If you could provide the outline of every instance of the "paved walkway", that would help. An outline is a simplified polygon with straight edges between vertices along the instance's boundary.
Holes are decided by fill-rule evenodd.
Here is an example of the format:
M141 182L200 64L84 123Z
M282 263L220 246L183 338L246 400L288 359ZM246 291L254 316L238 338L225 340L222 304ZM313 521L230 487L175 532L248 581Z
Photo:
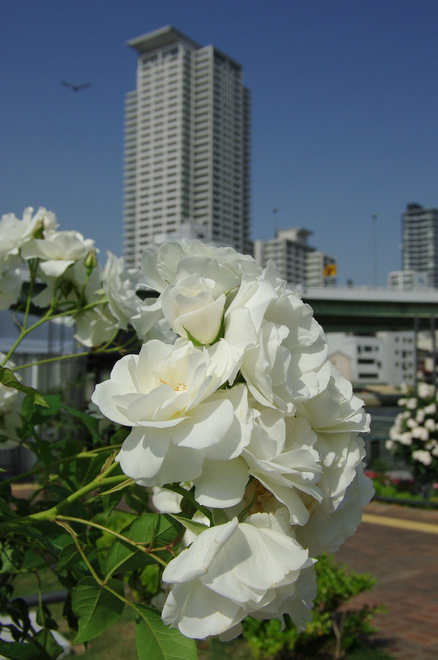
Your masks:
M388 612L374 616L373 622L379 631L376 636L388 653L397 660L438 660L438 511L429 511L373 502L365 508L363 520L357 532L335 555L336 560L347 565L356 572L367 572L378 579L374 589L356 597L350 604L360 606L366 603L372 605L385 604Z

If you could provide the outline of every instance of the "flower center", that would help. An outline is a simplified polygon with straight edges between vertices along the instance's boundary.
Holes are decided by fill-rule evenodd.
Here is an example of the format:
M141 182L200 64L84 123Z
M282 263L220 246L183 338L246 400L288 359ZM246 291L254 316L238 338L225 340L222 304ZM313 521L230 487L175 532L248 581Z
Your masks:
M187 388L185 384L180 382L176 383L178 384L172 386L175 392L181 392L186 391ZM160 382L163 384L169 384L164 380L161 378L160 377Z

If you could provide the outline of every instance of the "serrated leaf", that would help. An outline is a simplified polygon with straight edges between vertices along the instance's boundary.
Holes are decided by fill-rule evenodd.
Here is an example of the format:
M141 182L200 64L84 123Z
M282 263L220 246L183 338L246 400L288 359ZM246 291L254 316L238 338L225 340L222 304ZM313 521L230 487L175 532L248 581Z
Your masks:
M73 611L78 618L78 632L74 640L75 643L83 643L95 638L103 632L115 622L122 613L124 606L123 601L103 586L99 585L92 577L84 577L73 591L72 598ZM121 596L124 594L123 585L120 581L113 579L108 581L107 586Z
M12 370L6 367L0 367L0 383L6 386L20 391L27 395L31 399L34 404L44 407L48 407L47 403L43 396L36 390L32 387L26 386L17 380Z
M136 631L135 631L137 651L139 660L196 660L197 656L195 640L184 637L177 629L170 629L163 623L159 612L155 609L139 603L133 603L137 613L136 622Z
M146 545L152 543L156 547L164 547L174 540L181 528L177 522L167 515L152 513L141 516L121 531L121 534L132 541L139 542ZM106 568L107 574L112 574L115 572L123 572L137 569L151 563L153 560L147 553L140 549L137 550L133 545L124 541L116 539L110 549L107 557Z

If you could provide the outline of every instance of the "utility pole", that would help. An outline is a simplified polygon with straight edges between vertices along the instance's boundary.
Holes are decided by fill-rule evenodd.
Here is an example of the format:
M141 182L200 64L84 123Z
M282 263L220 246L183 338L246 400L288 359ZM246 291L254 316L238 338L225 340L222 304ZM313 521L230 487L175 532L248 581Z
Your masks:
M377 223L378 215L373 213L372 218L373 222L372 231L373 253L373 286L377 288L378 278L377 254Z
M274 208L272 211L273 215L273 222L274 236L276 239L278 229L277 222L277 218L278 208Z

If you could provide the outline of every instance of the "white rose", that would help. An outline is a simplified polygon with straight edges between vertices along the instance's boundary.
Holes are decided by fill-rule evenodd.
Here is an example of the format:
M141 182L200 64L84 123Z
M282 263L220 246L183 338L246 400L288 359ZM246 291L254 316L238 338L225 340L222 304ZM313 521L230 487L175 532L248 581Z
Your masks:
M414 450L411 455L413 459L417 461L422 463L423 465L428 466L430 465L433 459L429 451L423 450Z
M351 485L357 477L359 468L365 455L364 444L358 433L369 431L369 416L363 411L363 401L354 395L350 383L340 375L333 365L331 365L331 376L326 390L317 396L298 405L297 410L298 418L302 416L308 420L317 437L314 448L319 454L322 467L322 475L318 486L322 489L324 496L323 502L317 506L312 503L313 517L320 507L330 514L343 507L343 502Z
M372 481L364 475L362 463L357 466L355 476L346 490L340 506L334 511L331 505L330 492L324 492L325 497L322 502L314 511L308 522L305 526L295 528L297 539L299 543L308 548L310 555L317 556L325 552L336 552L348 537L354 534L361 521L364 507L372 499L374 492ZM324 483L320 485L324 489Z
M21 252L24 259L39 258L41 261L39 265L44 275L50 277L57 278L63 274L68 267L79 260L84 258L93 247L94 243L91 239L85 239L78 231L63 231L49 234L45 239L33 239L27 242L22 248Z
M436 430L436 423L434 419L429 418L425 420L424 425L427 430L432 432Z
M111 252L107 252L107 262L102 272L102 287L107 297L110 310L112 314L118 322L118 327L126 330L133 316L137 314L139 310L141 302L136 293L139 286L139 273L134 270L126 270L124 266L124 259L115 257Z
M241 370L253 395L261 404L278 408L288 414L293 414L295 403L315 396L326 388L330 375L327 363L327 347L321 328L313 318L311 308L306 305L289 290L278 284L276 291L276 297L272 296L262 318L255 327L258 333L257 341L247 347L243 360Z
M215 282L208 278L200 277L194 273L181 278L173 285L168 285L161 295L161 304L164 316L174 332L183 337L191 336L200 344L212 344L219 335L223 321L224 307L226 298L223 292L216 299L214 295Z
M313 447L317 437L305 419L285 418L277 410L265 409L256 417L251 441L242 454L249 467L249 472L288 509L290 524L305 525L309 518L309 513L299 494L304 493L319 502L323 496L317 485L320 479L322 470L318 454Z
M397 438L400 443L406 446L408 446L412 445L413 440L411 435L408 431L404 433L400 434L398 438Z
M155 509L161 513L181 513L181 507L182 495L164 488L154 487L152 495L152 503Z
M7 269L7 264L5 264L5 270L0 275L0 310L6 310L16 303L20 295L22 284L22 279L20 271L18 268Z
M33 238L36 232L41 229L44 235L48 234L53 231L57 225L55 215L43 208L38 209L37 213L33 216L33 207L27 207L24 212L22 220L18 219L13 213L3 215L0 221L0 259L2 260L12 255L17 255L22 245Z
M418 385L418 396L421 398L428 398L433 395L434 390L431 386L426 383L420 382Z
M423 441L427 441L429 437L429 433L427 429L421 426L417 426L411 429L411 436L414 438L419 439Z
M256 611L251 612L251 617L262 619L266 619L279 618L284 627L284 617L277 614L281 612L290 616L299 631L305 631L307 623L311 621L311 612L317 591L316 575L312 565L307 567L301 570L298 578L291 589L290 585L277 588L276 598L272 602Z
M203 531L193 542L191 546L170 562L163 573L163 581L172 585L162 612L162 617L165 624L178 628L187 637L202 639L211 635L225 635L228 631L227 639L237 636L241 631L240 622L249 614L260 611L275 600L279 591L288 588L291 594L303 568L308 568L313 563L308 557L308 553L294 540L288 536L272 522L272 516L265 514L255 514L239 524L236 518L229 522ZM298 608L298 617L292 612L292 618L302 622L302 608ZM281 616L285 610L277 612L277 616ZM273 613L269 612L267 617L271 618Z
M99 305L88 310L79 312L74 318L76 329L74 337L84 346L91 348L100 346L111 340L116 333L119 326L117 321L111 313L106 305Z
M370 424L370 416L364 412L364 402L358 397L354 395L351 383L340 374L332 363L327 363L330 374L326 389L320 394L301 403L299 407L300 415L304 416L309 420L310 424L319 436L327 436L327 442L335 441L333 434L352 432L356 433L369 432Z
M142 268L145 278L146 284L160 293L170 284L174 283L180 276L194 274L214 280L222 290L216 293L231 291L241 280L242 273L259 274L262 270L250 256L240 254L230 247L216 248L205 244L197 240L183 240L181 241L169 241L165 243L148 246L145 250L142 257Z
M217 339L222 326L223 314L241 286L243 278L247 276L253 279L264 273L252 257L241 255L231 248L213 248L196 240L190 241L182 240L147 247L142 257L142 267L146 285L162 294L155 305L142 307L133 324L144 336L163 315L175 331L185 338L188 331L193 338L202 344L208 344ZM224 299L230 295L229 301Z
M252 428L252 418L248 405L245 385L238 385L228 390L218 389L222 383L211 369L211 362L207 351L194 348L191 343L180 340L173 346L152 340L143 345L139 355L126 356L117 362L112 371L110 379L97 386L92 398L104 415L116 422L134 428L123 445L118 457L123 471L142 485L163 485L169 482L192 481L201 475L204 460L221 461L237 458L249 441ZM200 484L198 496L202 498L204 490ZM223 488L218 494L227 497Z
M416 414L415 418L418 423L418 424L422 424L424 421L425 417L425 413L423 409L418 409Z

